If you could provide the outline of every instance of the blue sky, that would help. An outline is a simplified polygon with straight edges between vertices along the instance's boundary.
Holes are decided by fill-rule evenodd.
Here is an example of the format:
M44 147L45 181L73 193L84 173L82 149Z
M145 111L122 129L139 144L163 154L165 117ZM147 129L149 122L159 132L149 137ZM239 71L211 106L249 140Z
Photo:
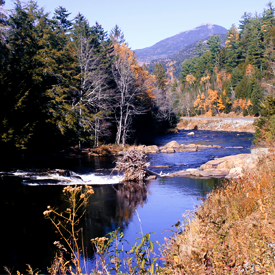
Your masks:
M44 7L45 11L53 13L55 8L59 6L65 7L71 14L72 19L79 11L87 18L92 26L96 21L103 26L104 30L108 32L117 24L123 31L126 41L133 50L151 46L161 40L186 30L192 29L204 23L210 23L220 25L228 29L233 23L238 27L239 21L244 12L250 12L253 14L262 12L269 0L231 0L229 1L215 0L121 0L37 0L39 7ZM5 8L13 8L13 0L6 0Z

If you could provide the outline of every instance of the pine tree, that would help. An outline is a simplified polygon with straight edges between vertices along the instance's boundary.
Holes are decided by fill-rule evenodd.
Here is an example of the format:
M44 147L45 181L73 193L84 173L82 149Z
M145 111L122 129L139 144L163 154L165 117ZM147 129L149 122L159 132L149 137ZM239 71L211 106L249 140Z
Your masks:
M212 56L212 58L213 68L216 65L218 65L218 59L221 48L221 39L219 35L213 35L208 39L207 44L209 48L209 50Z
M69 79L72 72L70 64L72 64L74 59L68 47L68 39L55 27L43 10L38 8L37 4L31 1L24 6L17 0L15 9L11 15L9 21L10 27L8 35L7 42L12 54L7 64L7 69L4 76L6 80L3 88L5 105L3 115L3 120L2 141L7 143L20 149L25 149L37 146L38 142L45 143L44 147L55 137L56 144L58 144L58 138L63 139L61 134L65 134L66 130L74 127L74 120L70 113L70 105L68 102Z
M163 91L166 89L166 84L167 80L165 76L166 73L164 68L163 68L162 64L158 63L155 66L155 68L153 72L153 73L155 76L156 80L156 84L159 89Z
M195 50L195 55L199 57L200 57L204 54L206 50L206 46L203 42L203 41L200 40L196 45Z
M232 71L238 64L240 61L240 57L239 38L239 34L237 28L233 25L229 30L227 34L227 38L225 43L226 45L226 53L225 66L228 71Z

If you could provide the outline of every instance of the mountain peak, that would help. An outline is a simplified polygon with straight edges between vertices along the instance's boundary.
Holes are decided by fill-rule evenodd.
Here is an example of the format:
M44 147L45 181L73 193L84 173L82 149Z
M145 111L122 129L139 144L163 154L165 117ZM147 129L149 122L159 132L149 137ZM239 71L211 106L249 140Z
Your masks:
M221 26L210 23L205 23L198 26L193 29L184 31L160 41L153 45L153 46L142 49L135 50L139 62L150 62L151 60L168 58L178 51L187 46L197 41L205 39L211 35L220 34L226 34L228 30Z

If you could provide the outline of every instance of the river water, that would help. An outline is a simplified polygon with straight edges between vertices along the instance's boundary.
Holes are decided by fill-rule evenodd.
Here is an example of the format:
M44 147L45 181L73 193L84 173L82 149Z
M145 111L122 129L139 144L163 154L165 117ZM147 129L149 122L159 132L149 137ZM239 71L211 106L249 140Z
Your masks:
M109 232L119 228L124 232L125 238L133 245L141 230L145 233L155 232L152 236L153 241L164 242L164 238L170 235L171 231L165 231L179 220L183 220L182 215L185 211L194 209L200 202L199 198L204 198L218 181L217 179L211 179L205 180L180 177L163 177L150 181L146 188L138 188L129 192L130 187L117 184L121 178L121 175L110 174L110 168L114 167L114 158L69 159L61 162L57 157L56 161L39 158L18 162L14 162L13 168L3 165L0 179L1 185L1 209L2 255L0 259L0 273L3 273L2 266L6 266L14 270L20 269L22 273L26 268L25 264L29 264L34 268L38 268L44 273L50 264L55 252L53 241L60 240L49 220L45 220L42 214L49 204L63 210L66 206L62 191L64 185L73 184L89 184L93 186L95 194L91 196L87 209L81 225L84 229L84 243L88 250L89 260L92 266L93 258L90 243L91 238L103 236ZM168 166L164 168L151 168L156 172L165 174L190 168L195 168L209 160L224 156L242 153L249 153L253 136L248 133L201 131L197 130L193 136L186 135L189 131L180 131L180 133L161 136L155 139L154 144L161 146L173 140L183 144L194 143L208 145L213 144L222 146L222 148L208 148L200 151L169 154L148 154L148 160L152 166ZM60 175L57 169L70 169L70 174ZM50 173L41 173L41 168L44 171L55 170Z

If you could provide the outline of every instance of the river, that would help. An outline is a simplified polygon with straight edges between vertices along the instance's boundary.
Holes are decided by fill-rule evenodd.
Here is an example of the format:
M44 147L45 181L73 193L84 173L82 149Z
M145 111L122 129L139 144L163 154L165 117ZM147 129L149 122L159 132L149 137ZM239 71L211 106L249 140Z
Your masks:
M25 264L29 264L34 268L39 268L42 273L46 273L46 267L50 265L55 252L53 242L59 239L49 220L44 219L42 212L50 205L63 209L67 206L64 200L62 190L65 184L89 184L93 186L95 194L91 196L82 224L85 233L84 242L87 247L91 266L93 261L93 254L90 247L90 238L103 236L114 229L121 228L130 244L134 243L141 230L145 233L155 232L152 236L153 241L164 242L164 237L171 235L170 231L163 232L177 222L185 211L194 209L200 202L199 198L204 198L218 181L216 178L207 180L176 177L163 177L149 181L145 189L139 189L129 194L127 187L116 183L121 179L121 175L110 174L110 168L114 167L114 158L95 158L58 160L54 161L43 158L36 158L19 161L14 161L14 166L2 164L1 181L1 203L2 253L0 267L1 272L4 265L15 271L19 269L23 272L26 268ZM185 169L198 167L206 161L220 157L242 153L248 153L252 143L253 134L247 133L241 133L202 131L197 130L193 136L187 136L188 130L155 138L154 144L161 146L173 140L183 144L194 143L208 145L213 144L222 146L222 148L208 148L201 151L169 154L148 154L148 160L152 166L167 166L167 168L151 168L156 172L166 174ZM73 172L69 175L60 175L57 169L68 169ZM50 174L42 171L54 170Z

